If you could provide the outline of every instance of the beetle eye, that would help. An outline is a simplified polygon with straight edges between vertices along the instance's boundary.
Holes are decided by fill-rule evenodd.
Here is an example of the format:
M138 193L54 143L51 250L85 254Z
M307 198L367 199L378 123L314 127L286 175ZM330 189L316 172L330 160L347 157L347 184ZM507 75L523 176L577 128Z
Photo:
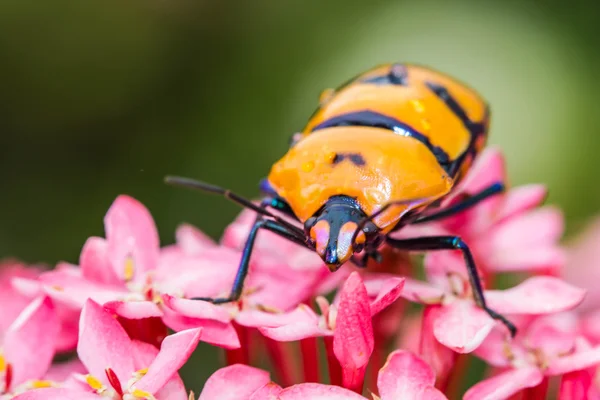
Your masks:
M369 236L374 234L378 232L380 230L379 229L373 222L369 221L364 225L363 230L364 233Z

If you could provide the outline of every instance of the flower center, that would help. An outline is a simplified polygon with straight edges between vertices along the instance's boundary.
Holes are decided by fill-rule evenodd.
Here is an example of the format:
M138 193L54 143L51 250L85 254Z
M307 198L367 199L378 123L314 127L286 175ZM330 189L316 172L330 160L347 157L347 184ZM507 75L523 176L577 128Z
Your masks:
M12 382L13 373L11 364L7 362L2 354L0 354L0 393L8 393Z
M124 388L115 372L110 368L106 368L105 373L108 381L113 390L111 390L106 386L97 378L91 375L86 375L85 380L89 387L95 391L99 395L117 400L157 400L151 393L135 388L134 385L138 381L147 373L147 369L142 369L133 373L133 377L127 382L127 386Z

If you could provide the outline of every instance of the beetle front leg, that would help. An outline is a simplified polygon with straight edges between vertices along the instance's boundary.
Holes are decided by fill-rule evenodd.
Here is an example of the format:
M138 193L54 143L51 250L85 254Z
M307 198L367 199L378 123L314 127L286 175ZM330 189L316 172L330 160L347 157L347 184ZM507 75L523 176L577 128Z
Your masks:
M210 302L216 304L222 304L237 301L241 296L245 279L248 275L250 259L254 246L256 237L260 229L265 229L275 233L293 242L306 247L304 239L298 236L296 232L289 230L289 228L273 220L269 220L260 218L254 224L251 229L243 249L242 255L236 276L229 296L224 298L219 298L197 297L191 299L196 300L201 300Z
M489 308L486 303L480 278L472 255L470 250L464 241L459 236L437 236L433 237L427 237L407 239L396 239L386 238L387 243L396 248L401 250L414 251L437 250L460 250L463 254L466 264L469 278L473 291L475 303L485 311L491 317L502 322L508 329L513 337L516 335L516 327L507 319L504 316Z

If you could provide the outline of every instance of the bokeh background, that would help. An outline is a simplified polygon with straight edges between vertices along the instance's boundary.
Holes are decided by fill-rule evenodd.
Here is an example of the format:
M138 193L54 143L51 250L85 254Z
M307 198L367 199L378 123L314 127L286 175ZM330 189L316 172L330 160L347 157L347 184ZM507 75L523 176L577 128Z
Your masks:
M141 200L153 212L165 244L172 241L175 227L183 221L191 222L216 237L239 210L222 199L166 187L161 183L165 174L181 174L215 182L249 196L258 196L257 183L268 171L271 164L285 152L290 135L301 128L315 107L320 90L337 85L366 68L386 61L410 61L430 65L467 81L489 99L493 110L491 142L505 149L512 183L545 182L550 188L549 202L563 207L568 223L567 235L576 232L600 209L600 187L598 178L600 65L598 11L597 2L545 0L463 1L334 0L272 1L145 0L89 2L67 1L3 0L0 4L0 256L53 265L60 260L76 262L82 245L89 235L103 235L102 216L117 195L125 192ZM191 388L197 391L219 361L216 350L203 345L182 373Z

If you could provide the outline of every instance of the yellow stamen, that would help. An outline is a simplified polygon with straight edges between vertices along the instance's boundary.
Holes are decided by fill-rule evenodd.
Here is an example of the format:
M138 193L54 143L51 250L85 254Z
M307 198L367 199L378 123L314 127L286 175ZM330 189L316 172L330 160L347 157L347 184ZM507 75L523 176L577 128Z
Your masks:
M0 357L0 372L4 372L6 369L6 363L5 359L1 354Z
M133 258L129 256L129 257L126 258L124 268L124 278L126 281L130 281L133 277L135 272L135 267Z
M34 389L44 388L53 387L54 385L55 384L51 381L47 380L38 380L36 381L32 381L31 383L31 387Z
M150 393L139 389L135 389L130 393L135 397L141 399L152 399L155 397Z
M64 291L64 288L58 285L52 285L51 287L53 290L61 292Z
M102 390L104 387L101 381L98 380L98 379L91 375L86 375L85 379L87 384L93 389L97 391Z
M190 393L188 399L189 400L195 400L195 396L193 391L190 391Z
M136 370L136 374L143 377L143 376L147 374L148 370L148 368L145 368L141 369L137 371Z

